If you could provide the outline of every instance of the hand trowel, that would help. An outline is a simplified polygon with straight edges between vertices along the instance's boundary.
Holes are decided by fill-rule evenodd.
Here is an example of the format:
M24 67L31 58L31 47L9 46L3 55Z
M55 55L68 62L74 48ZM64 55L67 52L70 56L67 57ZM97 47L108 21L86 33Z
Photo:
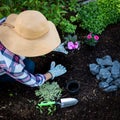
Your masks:
M44 101L38 104L39 107L53 105L60 105L61 108L69 107L77 104L78 102L79 101L75 98L61 98L63 99L59 99L61 100L57 102L56 101L52 101L44 102Z

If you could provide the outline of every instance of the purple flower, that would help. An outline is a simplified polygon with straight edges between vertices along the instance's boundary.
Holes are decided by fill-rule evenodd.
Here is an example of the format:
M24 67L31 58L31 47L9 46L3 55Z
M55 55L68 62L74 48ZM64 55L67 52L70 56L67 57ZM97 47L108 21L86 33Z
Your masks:
M95 35L94 38L96 41L99 40L99 36Z
M72 43L74 42L68 42L67 46L69 50L76 49L79 47L79 43L78 42Z
M74 47L76 50L79 46L79 43L77 42L74 43Z
M67 46L69 50L72 50L74 46L73 42L68 42Z

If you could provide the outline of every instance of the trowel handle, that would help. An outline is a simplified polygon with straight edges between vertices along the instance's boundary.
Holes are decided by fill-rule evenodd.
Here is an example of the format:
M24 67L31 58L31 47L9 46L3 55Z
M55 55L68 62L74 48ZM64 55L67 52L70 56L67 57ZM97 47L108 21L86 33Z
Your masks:
M44 101L40 103L38 103L38 105L39 107L52 105L56 104L56 102L54 101L47 101L49 102Z

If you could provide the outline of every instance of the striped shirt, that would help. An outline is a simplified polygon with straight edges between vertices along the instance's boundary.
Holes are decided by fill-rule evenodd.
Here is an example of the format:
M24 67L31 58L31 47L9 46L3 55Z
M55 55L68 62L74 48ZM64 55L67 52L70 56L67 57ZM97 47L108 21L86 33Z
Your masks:
M10 76L16 80L17 81L26 85L33 87L41 86L45 81L45 79L46 79L44 75L40 74L36 74L34 75L30 73L26 70L25 69L25 63L24 65L23 60L24 58L13 53L4 47L4 46L0 41L0 76L4 74L6 74Z

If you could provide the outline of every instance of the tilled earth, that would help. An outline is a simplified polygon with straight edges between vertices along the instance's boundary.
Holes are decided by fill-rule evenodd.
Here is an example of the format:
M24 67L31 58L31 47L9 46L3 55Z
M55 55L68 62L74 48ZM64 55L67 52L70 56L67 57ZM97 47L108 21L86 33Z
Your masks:
M35 96L35 92L36 88L31 88L26 86L19 83L11 83L3 85L3 87L0 91L0 120L120 120L119 116L120 114L120 90L114 92L108 93L103 92L98 86L98 82L95 77L90 73L88 65L91 63L94 63L97 57L104 57L105 55L109 55L111 56L113 60L117 60L120 61L120 23L118 23L113 25L109 25L101 35L100 38L99 42L96 47L92 48L88 46L82 44L80 50L70 51L68 55L65 55L61 53L53 52L41 57L32 58L35 62L37 64L35 73L45 73L49 69L50 63L53 60L64 65L67 68L68 72L62 76L55 78L55 79L63 90L62 97L73 97L77 98L80 102L76 105L71 107L61 109L57 109L55 113L52 116L48 115L46 110L42 115L38 109L36 109L35 104L38 100L39 99ZM80 90L78 95L73 95L69 94L65 87L66 87L66 82L70 80L77 80L80 85ZM78 35L81 36L83 31L78 30Z

